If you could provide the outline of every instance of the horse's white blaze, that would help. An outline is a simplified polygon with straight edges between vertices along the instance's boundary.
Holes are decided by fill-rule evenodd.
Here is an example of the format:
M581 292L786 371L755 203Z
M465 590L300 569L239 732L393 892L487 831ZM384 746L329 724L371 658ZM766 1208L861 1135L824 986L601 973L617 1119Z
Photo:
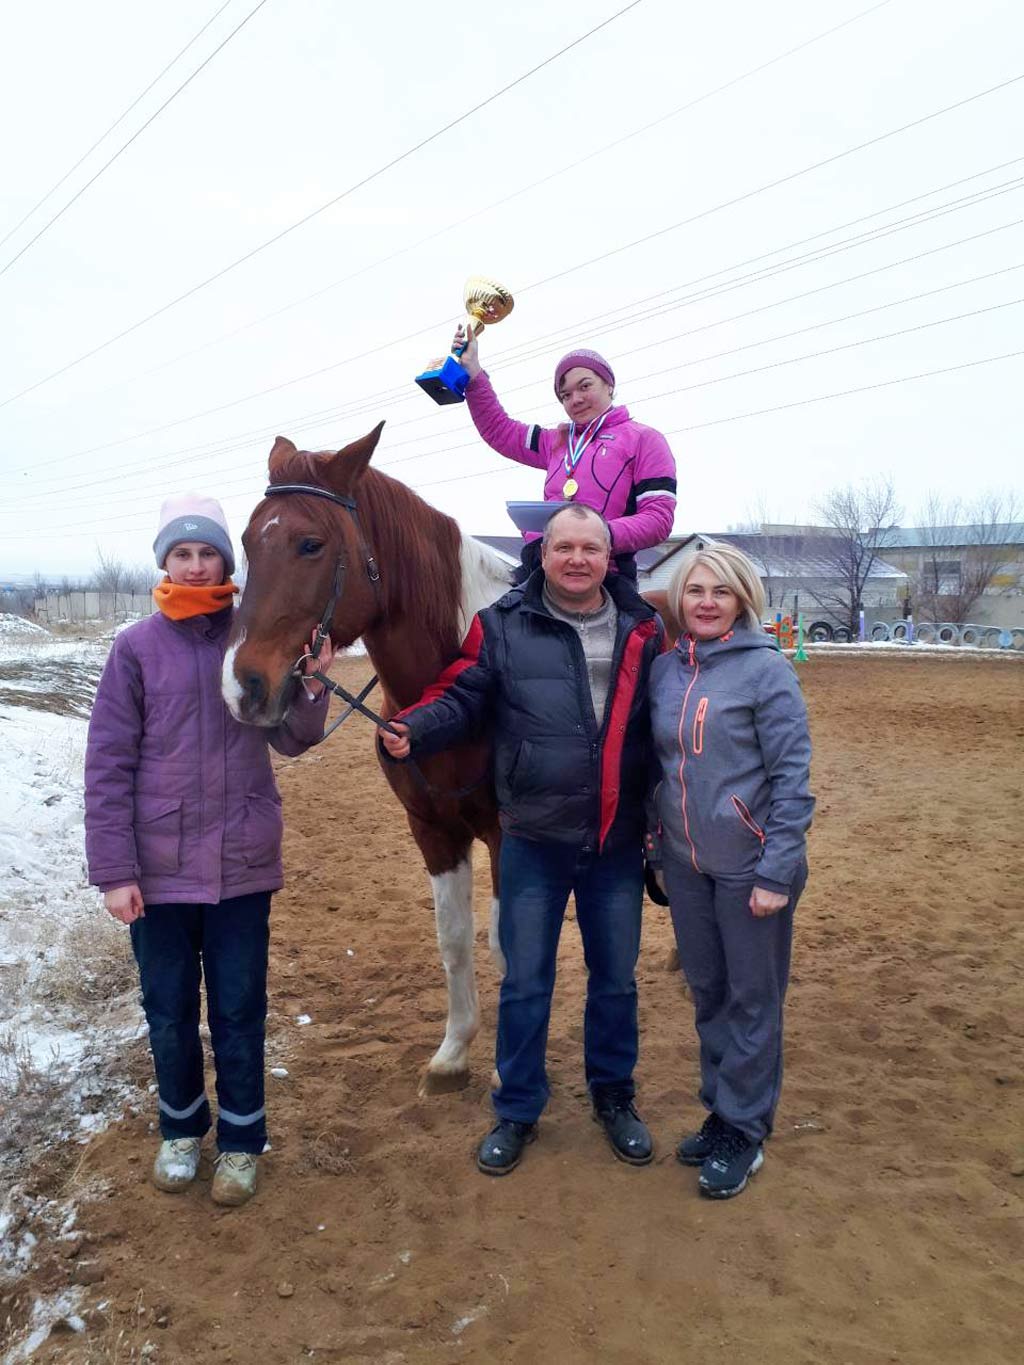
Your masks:
M428 1071L435 1073L455 1073L468 1071L468 1049L479 1028L479 1012L473 960L472 865L467 857L450 872L431 876L438 942L447 979L449 1010L444 1040L429 1064Z
M263 526L260 533L261 537L265 536L267 532L271 527L280 523L280 517L277 515L269 519Z
M505 593L511 585L512 569L489 547L463 533L460 552L462 583L460 606L460 635L464 638L475 615L483 608L490 605Z
M236 719L240 719L241 711L242 689L235 674L234 665L236 656L246 637L246 633L243 629L239 635L237 641L228 648L225 655L222 668L222 694L227 705L232 714Z
M489 938L489 946L494 964L500 976L504 977L507 969L507 964L500 943L499 932L500 902L498 897L492 897L490 911Z

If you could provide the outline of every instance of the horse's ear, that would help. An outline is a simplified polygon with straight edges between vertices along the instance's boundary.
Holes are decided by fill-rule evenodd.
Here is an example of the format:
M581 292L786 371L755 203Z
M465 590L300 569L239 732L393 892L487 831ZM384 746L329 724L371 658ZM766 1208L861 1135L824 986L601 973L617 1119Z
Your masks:
M385 424L382 420L371 432L346 446L327 458L327 464L333 477L331 483L341 491L351 491L369 464Z
M269 456L268 465L268 472L272 477L283 461L297 454L297 448L293 442L287 438L277 435Z

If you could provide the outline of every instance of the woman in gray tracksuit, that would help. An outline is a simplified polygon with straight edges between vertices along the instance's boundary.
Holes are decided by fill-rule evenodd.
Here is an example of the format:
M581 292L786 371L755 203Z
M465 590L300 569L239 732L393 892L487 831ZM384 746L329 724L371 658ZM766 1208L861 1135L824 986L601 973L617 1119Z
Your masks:
M765 600L756 568L737 548L720 543L689 557L673 578L667 597L684 629L675 649L654 661L650 686L652 726L660 772L653 803L660 841L649 839L649 856L660 859L682 966L694 997L701 1061L701 1100L709 1113L700 1131L684 1138L676 1151L681 1163L700 1167L700 1192L716 1199L738 1194L763 1162L762 1141L770 1134L782 1078L782 1008L788 978L794 910L807 878L805 842L815 803L809 791L810 741L805 707L794 669L760 625Z

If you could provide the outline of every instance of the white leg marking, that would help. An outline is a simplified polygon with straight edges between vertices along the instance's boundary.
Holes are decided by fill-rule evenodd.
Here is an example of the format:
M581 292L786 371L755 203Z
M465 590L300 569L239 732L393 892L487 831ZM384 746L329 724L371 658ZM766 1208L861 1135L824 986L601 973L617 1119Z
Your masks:
M495 967L499 975L503 978L507 969L507 964L500 945L499 932L500 902L497 897L492 897L490 911L489 938L489 946Z
M444 1040L428 1065L430 1073L460 1073L468 1070L468 1049L479 1028L479 1012L473 960L472 865L467 857L453 871L430 877L434 900L438 942L448 983L449 1011Z
M231 713L236 719L240 719L240 707L242 696L242 689L238 681L234 670L235 658L246 637L246 632L243 630L234 644L229 647L225 655L222 668L222 695Z
M492 604L508 590L512 582L512 568L487 546L463 533L460 554L462 582L460 609L460 633L464 638L475 615L483 608Z

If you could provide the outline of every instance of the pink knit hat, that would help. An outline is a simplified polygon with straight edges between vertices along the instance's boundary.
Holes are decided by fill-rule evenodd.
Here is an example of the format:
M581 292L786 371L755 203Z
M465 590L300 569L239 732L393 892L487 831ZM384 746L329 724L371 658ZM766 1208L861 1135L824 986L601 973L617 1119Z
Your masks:
M554 379L554 387L557 398L562 380L569 371L577 367L590 369L614 389L615 379L611 366L598 352L581 347L566 354L557 364Z
M226 519L220 503L213 498L191 492L167 498L161 506L158 529L153 547L158 567L164 568L167 555L178 544L185 542L198 542L210 545L223 556L227 575L233 574L235 566L234 554Z

